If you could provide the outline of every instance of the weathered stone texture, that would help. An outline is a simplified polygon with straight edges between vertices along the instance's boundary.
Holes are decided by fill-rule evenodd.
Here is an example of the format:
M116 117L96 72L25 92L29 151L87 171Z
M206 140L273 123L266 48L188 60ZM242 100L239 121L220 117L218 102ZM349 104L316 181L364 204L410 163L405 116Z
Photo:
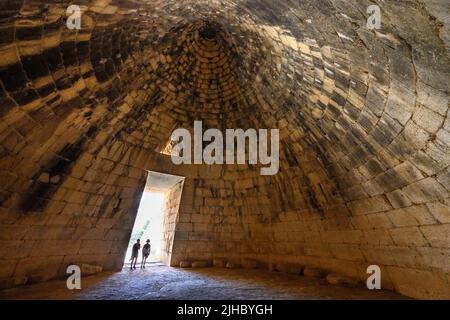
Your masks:
M120 270L146 178L146 169L186 177L184 182L170 190L166 206L162 260L178 267L182 261L208 261L226 267L271 265L283 272L302 272L293 266L319 267L352 279L365 280L368 265L377 264L383 269L383 286L417 298L449 298L450 173L449 78L449 10L446 1L376 1L382 8L382 29L367 30L365 13L370 1L280 1L132 0L81 1L82 30L69 30L65 25L65 13L70 1L2 1L0 7L0 280L7 286L62 277L69 264L91 264L106 270ZM174 165L164 153L174 127L192 128L194 120L203 120L204 128L280 128L280 172L274 176L259 176L259 165Z

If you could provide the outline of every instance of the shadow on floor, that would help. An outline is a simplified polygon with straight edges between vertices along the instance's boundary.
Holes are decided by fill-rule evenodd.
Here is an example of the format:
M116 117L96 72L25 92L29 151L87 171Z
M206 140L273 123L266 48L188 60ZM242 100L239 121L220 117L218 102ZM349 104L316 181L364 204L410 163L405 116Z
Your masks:
M345 300L364 299L408 299L393 292L381 290L373 291L363 288L350 288L328 285L322 280L262 270L224 269L219 268L189 269L172 268L157 262L152 262L144 269L130 270L127 263L121 272L113 273L104 273L82 279L82 289L72 291L67 289L66 282L61 280L26 286L0 291L0 299L43 299L132 300L136 299L153 300L175 300L179 299L198 300L237 300L284 299L288 300L309 299L341 299Z

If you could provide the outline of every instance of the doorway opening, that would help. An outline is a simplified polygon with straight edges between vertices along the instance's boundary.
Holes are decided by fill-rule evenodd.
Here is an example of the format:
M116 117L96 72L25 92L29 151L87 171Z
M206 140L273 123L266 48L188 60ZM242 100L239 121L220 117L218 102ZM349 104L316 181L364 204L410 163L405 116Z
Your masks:
M124 264L129 264L132 256L133 246L139 238L140 242L140 249L138 253L138 258L136 266L140 266L143 255L143 246L149 241L151 248L147 263L163 262L167 262L171 255L174 229L173 226L173 201L179 203L184 182L184 177L149 171L144 191L142 195L139 207L125 256Z
M125 258L125 263L129 262L131 259L133 245L136 243L137 239L140 239L141 247L141 251L138 255L142 257L142 247L149 239L151 247L150 254L147 260L149 262L154 262L159 261L159 257L161 253L162 229L163 225L164 205L165 207L166 194L161 192L144 191L141 199L134 226L131 235Z

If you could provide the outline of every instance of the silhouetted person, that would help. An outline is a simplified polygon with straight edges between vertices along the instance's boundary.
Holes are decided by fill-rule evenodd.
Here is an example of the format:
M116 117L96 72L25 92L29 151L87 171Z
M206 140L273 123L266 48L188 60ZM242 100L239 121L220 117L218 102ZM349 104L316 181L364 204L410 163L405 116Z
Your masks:
M150 254L151 249L150 240L148 240L147 238L146 243L143 247L142 252L142 257L141 268L145 268L145 264L147 259Z
M141 246L140 245L140 239L137 239L136 243L133 245L132 250L131 263L130 270L135 269L136 269L136 263L138 258L138 254ZM134 265L133 263L134 261Z

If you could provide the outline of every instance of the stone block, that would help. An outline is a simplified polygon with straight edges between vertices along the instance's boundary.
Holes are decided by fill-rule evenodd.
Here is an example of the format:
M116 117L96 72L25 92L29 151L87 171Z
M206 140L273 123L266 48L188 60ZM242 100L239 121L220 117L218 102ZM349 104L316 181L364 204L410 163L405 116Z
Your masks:
M390 210L391 208L390 204L386 201L384 197L380 196L375 197L362 200L352 201L354 202L349 203L349 207L353 214L358 215L374 213Z
M442 115L445 115L448 108L449 96L445 93L423 83L419 82L417 89L418 95L418 102L438 113Z
M375 228L388 228L392 227L392 224L388 217L385 213L375 213L377 214L373 214L367 215L368 220L370 227Z
M241 264L242 268L247 269L256 269L258 266L258 261L253 259L252 259L245 258L241 260Z
M446 274L450 274L450 265L449 261L450 255L450 248L444 248L422 247L418 247L417 249L420 254L420 260L422 265L433 268L434 270L438 270Z
M450 223L450 200L446 200L445 202L437 202L427 203L426 205L429 210L433 216L436 220L437 221L443 224L448 223Z
M216 267L222 268L226 267L228 260L224 258L214 258L213 261L213 266Z
M440 225L421 226L420 229L423 234L426 238L432 247L450 248L450 224L442 224Z
M229 269L236 269L241 268L241 265L240 264L236 262L228 261L226 265L226 268Z
M179 263L180 268L191 268L192 266L192 265L191 261L184 260L180 261L180 265Z
M394 267L388 267L387 270L397 292L418 299L448 299L450 296L450 286L446 279L444 274L434 273L430 271L410 268Z
M398 227L407 226L427 225L436 223L435 219L433 218L424 205L419 206L411 206L411 207L394 210L387 212L387 214L394 226Z
M418 227L404 227L402 228L394 228L389 230L391 236L395 244L399 246L422 246L426 245L425 239L420 231Z
M291 274L300 275L302 274L305 267L304 266L300 264L290 263L276 263L275 265L275 269L280 272Z
M353 278L347 277L339 274L333 273L331 273L326 276L326 280L327 280L329 284L334 285L352 287L356 287L358 284L358 280Z
M49 257L32 257L21 259L18 263L16 267L14 276L28 276L30 282L36 282L45 281L53 278L58 275L58 271L61 265L64 256L51 256Z
M11 288L15 286L15 283L14 278L7 278L3 279L0 279L0 290L7 289Z
M413 118L414 122L418 124L421 127L430 133L434 133L438 131L438 130L442 125L444 120L443 116L425 107L420 107L414 114Z
M399 121L401 124L405 125L408 121L413 113L414 107L415 96L413 92L401 86L392 86L389 93L387 102L386 107L386 112L395 119Z
M191 265L192 268L205 268L210 266L212 264L209 261L205 260L200 260L198 261L193 261Z
M305 277L322 278L324 278L326 275L327 274L325 270L318 268L306 266L303 272L303 273Z
M391 205L395 208L401 208L410 206L412 203L410 199L400 190L394 190L386 195Z
M82 264L81 267L81 272L83 276L91 275L99 273L103 271L103 267L102 266L86 264Z
M28 281L28 277L26 276L17 276L13 278L14 280L14 285L16 286L25 285Z
M448 198L448 193L445 188L442 187L434 178L430 177L412 184L404 188L403 190L406 194L412 201L413 203L418 204Z
M392 245L393 243L392 239L387 229L375 229L373 230L365 230L364 233L367 243L374 246Z

